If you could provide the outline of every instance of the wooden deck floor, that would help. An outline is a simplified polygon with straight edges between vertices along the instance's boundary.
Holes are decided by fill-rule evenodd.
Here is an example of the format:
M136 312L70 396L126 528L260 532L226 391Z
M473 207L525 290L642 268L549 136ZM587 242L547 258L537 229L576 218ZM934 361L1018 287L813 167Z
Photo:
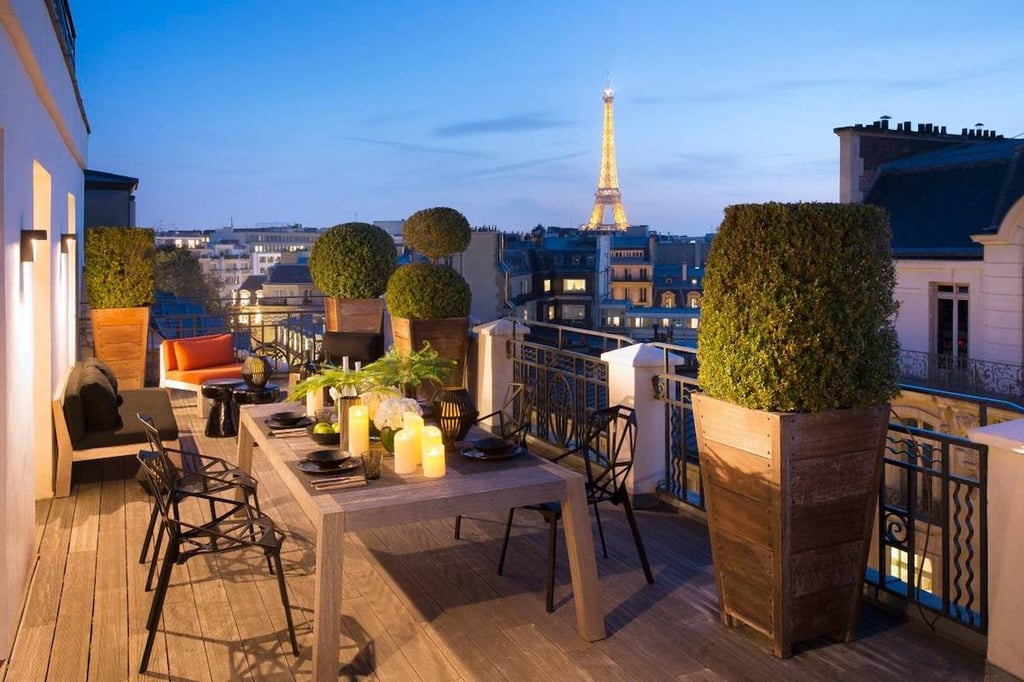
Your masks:
M818 642L802 645L791 660L774 660L762 638L748 629L728 630L719 624L707 532L702 524L666 511L640 511L639 520L657 584L645 584L622 513L601 511L612 552L609 559L597 558L608 639L591 645L577 638L565 553L559 555L554 614L544 612L545 531L538 516L519 514L504 577L495 573L504 515L465 518L462 541L453 540L451 521L424 523L350 535L345 564L341 679L422 680L903 680L924 679L973 680L986 678L983 657L868 605L864 610L856 642L847 645ZM145 569L137 560L151 503L132 477L137 465L128 459L74 465L72 497L37 503L39 559L14 651L3 671L8 680L116 680L136 678L151 595L144 591ZM255 464L262 506L291 534L283 559L302 653L297 659L288 652L286 627L274 580L259 555L197 558L175 568L149 673L151 678L180 680L309 679L314 552L312 527L257 449ZM203 452L234 458L234 440L196 439ZM202 432L184 399L177 412L183 429Z

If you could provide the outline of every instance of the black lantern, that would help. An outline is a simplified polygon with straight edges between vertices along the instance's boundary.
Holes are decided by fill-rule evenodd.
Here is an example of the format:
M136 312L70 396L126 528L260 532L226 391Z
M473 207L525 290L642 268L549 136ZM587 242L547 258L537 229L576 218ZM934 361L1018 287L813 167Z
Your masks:
M241 377L250 388L263 388L267 383L270 377L271 371L270 364L268 360L262 356L253 354L247 357L244 361L241 370Z
M477 419L478 411L473 404L470 394L465 388L452 388L440 388L434 395L432 402L444 443L448 445L463 439Z

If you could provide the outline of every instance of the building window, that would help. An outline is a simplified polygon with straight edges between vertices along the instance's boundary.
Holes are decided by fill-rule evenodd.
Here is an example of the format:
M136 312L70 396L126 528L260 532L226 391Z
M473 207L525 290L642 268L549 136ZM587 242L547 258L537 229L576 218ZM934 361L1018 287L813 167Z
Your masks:
M610 316L607 321L608 326L612 326L616 327L621 326L621 318L618 316Z
M933 284L934 310L934 348L936 353L947 358L958 358L966 360L969 356L968 331L969 287L964 284ZM944 362L940 357L939 363Z
M909 575L908 556L907 552L895 547L889 547L889 554L890 562L889 575L895 577L905 583L917 587L918 575L920 575L920 589L929 592L933 592L932 561L928 558L915 555L914 576Z
M543 282L543 291L546 292L550 292L551 290L551 279L544 279Z
M563 282L563 292L586 292L586 283L585 279L565 279Z
M555 318L555 306L550 304L547 308L547 317L548 321L553 321Z
M563 305L562 308L563 320L579 321L584 321L586 318L586 306L580 305Z
M644 287L639 290L639 302L642 303L646 303L647 301L647 291Z
M661 297L661 307L668 308L674 308L676 304L676 298L674 293L670 292L664 292Z
M638 329L642 328L643 326L643 319L638 317L634 319L634 327Z
M699 325L699 318L691 318L690 321L690 328L694 330L698 329Z
M700 304L700 296L696 292L688 294L688 306L694 309L699 308Z

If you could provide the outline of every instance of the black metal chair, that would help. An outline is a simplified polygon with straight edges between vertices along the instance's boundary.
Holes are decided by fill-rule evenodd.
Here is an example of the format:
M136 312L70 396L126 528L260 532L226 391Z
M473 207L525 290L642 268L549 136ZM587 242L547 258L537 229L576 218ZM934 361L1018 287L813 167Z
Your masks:
M654 582L625 484L632 466L636 440L637 423L634 410L628 406L617 405L592 412L588 418L584 438L579 445L555 457L553 462L572 455L579 455L584 463L586 478L585 484L588 504L593 507L604 557L608 554L597 503L604 502L623 506L647 583ZM546 607L548 612L553 612L554 579L557 526L562 516L561 503L552 502L521 507L540 513L549 525L548 561ZM509 511L497 574L502 574L516 507Z
M201 523L193 524L181 520L177 512L176 471L169 458L157 452L140 451L138 458L151 488L155 494L155 502L160 514L162 529L168 540L147 623L148 634L139 669L141 675L147 669L173 566L184 563L194 556L215 553L219 554L253 548L261 550L276 569L276 575L294 655L298 656L298 647L284 577L280 554L285 535L277 529L273 521L254 507L245 502L211 493L193 493L194 497L208 501L212 516Z
M256 511L260 511L256 479L225 459L167 448L160 439L159 433L151 417L142 413L137 413L137 417L144 425L151 451L158 453L165 459L173 481L171 503L176 513L179 502L190 496L199 496L241 491L246 502L253 505ZM146 563L149 546L153 543L153 535L159 515L159 509L155 499L138 563ZM146 585L147 592L151 587L163 539L163 525L158 532ZM180 468L175 465L168 452L178 453L182 463ZM158 496L147 479L143 478L143 482L153 496ZM214 511L210 502L211 517Z
M480 424L489 419L497 417L497 427L491 427L497 436L524 447L530 430L532 414L535 405L533 387L528 384L519 382L513 382L508 385L504 402L499 409L478 418L475 423ZM455 521L454 535L455 539L460 539L462 516L456 516Z

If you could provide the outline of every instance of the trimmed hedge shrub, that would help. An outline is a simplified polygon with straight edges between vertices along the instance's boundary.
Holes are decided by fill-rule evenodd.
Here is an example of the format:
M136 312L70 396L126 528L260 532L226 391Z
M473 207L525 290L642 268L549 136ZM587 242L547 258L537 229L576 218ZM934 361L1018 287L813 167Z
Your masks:
M814 203L767 203L729 206L711 248L705 273L698 348L699 382L706 394L749 408L785 412L810 412L884 404L898 392L898 340L892 321L898 306L893 297L895 271L891 256L891 235L885 211L870 205Z
M126 227L94 227L86 230L85 237L83 278L89 305L95 309L125 308L149 305L152 301L154 293L155 233L151 228Z
M386 294L387 307L391 315L411 319L436 319L468 316L471 304L471 287L460 274L449 266L423 263L403 265L396 270L389 281Z
M446 207L437 207L417 211L405 221L403 229L403 243L417 252L425 255L433 262L443 256L465 251L471 240L471 230L468 220L457 210Z
M323 233L314 242L309 258L310 275L315 286L326 296L345 299L367 299L379 297L386 289L388 279L397 267L397 251L393 238L382 228L362 222L351 222L334 226Z

